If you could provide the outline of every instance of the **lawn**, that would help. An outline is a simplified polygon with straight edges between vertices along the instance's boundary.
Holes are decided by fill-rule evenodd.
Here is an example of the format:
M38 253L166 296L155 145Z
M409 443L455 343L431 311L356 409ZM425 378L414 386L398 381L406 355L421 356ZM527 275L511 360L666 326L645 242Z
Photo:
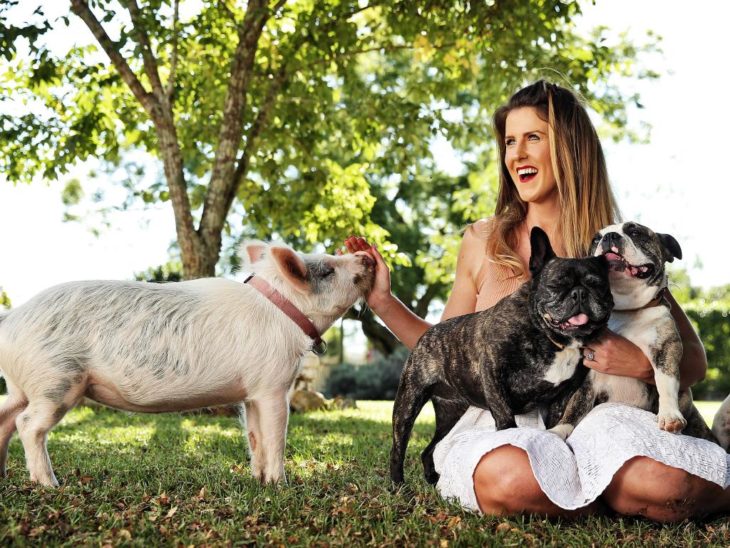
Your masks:
M425 410L416 425L407 470L410 492L391 492L387 475L387 459L390 446L390 402L359 402L357 409L292 416L287 448L288 484L278 487L261 487L249 477L245 444L236 418L206 415L152 415L128 414L105 409L80 408L72 411L50 435L49 448L61 489L43 489L28 482L20 443L15 437L10 448L9 477L0 481L0 545L101 545L106 543L136 545L267 544L288 545L461 545L466 546L536 544L575 545L730 545L730 530L726 517L703 523L686 522L673 525L660 525L637 519L594 517L572 522L535 517L489 518L469 513L445 501L422 480L416 456L430 438L434 416Z

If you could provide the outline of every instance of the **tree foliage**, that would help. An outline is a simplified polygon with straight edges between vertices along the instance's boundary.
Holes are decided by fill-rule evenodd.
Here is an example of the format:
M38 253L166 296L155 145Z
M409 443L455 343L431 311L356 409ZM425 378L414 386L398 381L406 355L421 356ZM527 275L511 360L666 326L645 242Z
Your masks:
M0 12L6 30L0 40L0 54L8 60L2 72L5 93L0 98L0 169L11 182L29 182L35 177L61 179L77 162L96 157L114 168L123 164L131 151L143 151L161 166L158 179L131 174L120 183L129 193L125 203L169 201L173 208L184 277L213 275L227 237L281 238L304 250L318 244L332 251L350 233L362 233L378 245L395 268L394 291L420 315L449 287L461 228L492 210L496 173L489 115L518 87L539 77L549 77L580 92L608 126L624 128L627 107L638 99L619 90L611 76L653 77L635 64L638 53L652 46L607 41L601 28L586 36L575 30L580 4L555 0L462 1L382 0L268 0L181 2L177 0L71 0L71 11L50 22L39 6L30 22L12 23L10 16L17 1L2 0ZM43 41L43 34L62 25L78 29L83 20L87 39L60 53ZM390 353L396 343L366 310L354 313L381 352ZM432 146L435 139L449 143L465 166L457 177L444 172ZM79 188L68 188L68 200L79 199Z
M705 379L693 387L693 394L696 399L724 399L730 392L730 284L706 289L692 285L686 271L681 269L673 269L670 273L670 288L673 295L686 313L700 337L705 348L708 364L708 369Z

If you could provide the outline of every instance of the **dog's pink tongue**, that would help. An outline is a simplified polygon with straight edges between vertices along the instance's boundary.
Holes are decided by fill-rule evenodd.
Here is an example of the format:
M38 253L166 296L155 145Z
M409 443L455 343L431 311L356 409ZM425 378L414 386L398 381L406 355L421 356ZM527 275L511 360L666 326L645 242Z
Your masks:
M568 323L571 325L578 326L588 323L589 319L586 314L581 313L581 314L576 315L568 319Z
M605 258L610 261L621 261L622 257L614 253L610 252L606 253L605 254Z

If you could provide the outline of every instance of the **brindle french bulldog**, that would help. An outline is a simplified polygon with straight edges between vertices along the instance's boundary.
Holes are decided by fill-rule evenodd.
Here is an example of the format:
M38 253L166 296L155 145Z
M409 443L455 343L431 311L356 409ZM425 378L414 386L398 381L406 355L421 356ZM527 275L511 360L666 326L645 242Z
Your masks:
M393 410L393 444L390 457L391 480L402 484L404 477L403 467L407 444L415 419L425 403L431 399L436 413L436 433L421 456L427 481L435 484L439 476L433 466L433 451L436 445L450 430L471 404L490 410L499 430L516 426L514 415L527 412L561 398L577 389L585 377L586 368L582 366L581 348L591 342L607 324L613 305L608 279L608 265L603 257L572 259L556 257L546 234L536 226L530 234L531 252L529 267L532 279L488 310L449 319L430 328L420 339L404 366Z

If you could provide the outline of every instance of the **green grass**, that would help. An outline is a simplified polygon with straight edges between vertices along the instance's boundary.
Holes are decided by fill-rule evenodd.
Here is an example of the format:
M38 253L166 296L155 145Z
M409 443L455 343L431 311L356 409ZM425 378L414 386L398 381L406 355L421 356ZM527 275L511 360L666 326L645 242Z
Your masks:
M711 425L715 414L719 408L722 402L718 401L695 401L694 403L707 423Z
M38 487L29 482L19 441L15 437L10 448L9 477L0 481L0 545L178 545L272 544L293 546L326 545L459 545L463 546L544 544L567 545L730 545L730 531L726 517L707 522L661 525L638 519L592 517L573 522L535 517L493 518L473 514L445 501L423 481L417 456L432 434L433 414L425 410L415 427L407 467L409 492L390 492L387 464L390 441L390 402L358 402L358 409L292 416L286 452L288 483L279 487L262 487L250 478L244 441L236 418L204 415L154 415L128 414L105 409L80 408L72 411L50 435L49 450L62 487L55 490Z

